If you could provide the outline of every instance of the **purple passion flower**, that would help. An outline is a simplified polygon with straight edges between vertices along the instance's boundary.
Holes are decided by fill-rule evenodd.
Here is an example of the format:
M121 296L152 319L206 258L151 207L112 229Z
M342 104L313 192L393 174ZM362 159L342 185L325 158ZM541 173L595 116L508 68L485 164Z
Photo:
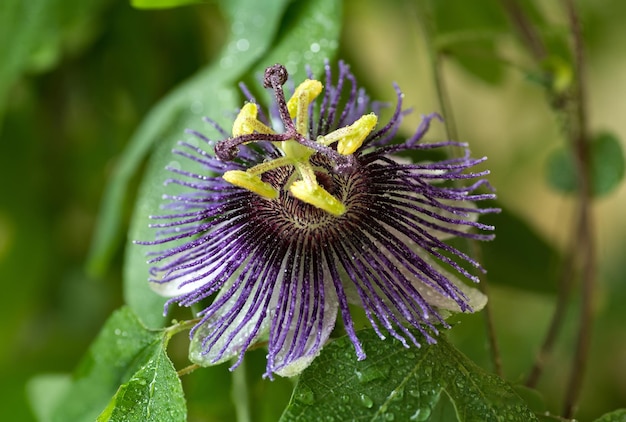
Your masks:
M190 360L205 367L238 357L236 368L247 349L261 342L268 345L266 377L298 375L317 356L332 332L339 312L360 361L367 357L355 332L349 304L360 305L381 339L390 334L406 346L433 343L440 327L449 327L444 318L451 312L472 312L482 309L487 299L477 290L466 285L459 278L479 281L458 262L481 268L472 258L442 241L455 236L489 241L494 235L479 232L494 228L477 222L477 215L497 210L475 207L475 202L494 198L493 193L476 193L477 188L490 186L482 177L488 173L470 170L484 159L471 159L465 144L455 142L423 143L421 139L436 114L426 115L411 138L395 139L403 115L401 90L396 86L397 106L388 124L378 124L379 105L370 100L346 65L340 61L336 82L327 63L325 69L325 85L311 77L297 86L287 101L283 87L289 77L283 65L270 66L264 74L264 87L272 90L275 102L264 111L243 84L242 90L249 100L241 109L229 134L208 119L224 138L216 142L195 131L190 131L204 147L184 141L174 153L204 167L199 173L169 167L176 177L165 182L181 185L189 192L166 198L169 215L156 216L157 241L140 243L163 247L150 256L152 288L181 306L201 305L196 326L191 332ZM412 163L405 155L451 146L462 148L463 157ZM424 339L416 337L410 328L418 330Z

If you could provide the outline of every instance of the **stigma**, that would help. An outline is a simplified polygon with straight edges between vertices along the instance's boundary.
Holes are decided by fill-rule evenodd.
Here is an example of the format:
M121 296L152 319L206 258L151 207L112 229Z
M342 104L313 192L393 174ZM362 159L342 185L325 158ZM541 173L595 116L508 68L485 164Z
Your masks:
M303 202L336 216L342 216L346 211L346 207L341 198L337 198L330 193L318 182L316 173L330 171L313 166L310 159L316 154L326 155L340 167L347 161L340 161L342 157L348 158L358 150L376 126L378 118L374 113L365 114L351 124L319 136L314 141L309 136L310 119L313 113L311 105L323 90L323 85L319 80L307 79L296 88L290 99L286 102L282 86L286 80L286 69L279 64L266 69L265 86L274 90L285 133L278 134L270 127L258 119L258 106L254 103L247 103L241 109L233 124L232 137L224 141L216 147L216 153L226 158L234 157L233 151L238 145L258 141L268 141L273 143L280 153L280 157L259 164L245 170L232 170L224 173L223 179L231 184L252 192L268 200L278 199L281 189ZM294 176L289 179L284 186L275 186L263 180L263 173L285 166L294 168Z

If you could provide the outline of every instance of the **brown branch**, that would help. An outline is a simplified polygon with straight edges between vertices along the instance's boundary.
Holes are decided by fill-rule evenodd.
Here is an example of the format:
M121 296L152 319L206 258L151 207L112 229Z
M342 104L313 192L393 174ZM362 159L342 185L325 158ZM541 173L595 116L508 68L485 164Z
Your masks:
M579 189L579 213L581 232L577 243L580 247L579 251L582 258L582 307L580 315L578 336L576 343L575 352L564 402L564 410L563 415L568 418L573 416L581 390L588 359L593 319L593 305L595 285L596 263L596 254L591 204L592 200L591 171L591 160L587 135L586 96L584 81L584 51L581 27L578 15L573 0L563 0L564 7L567 12L573 44L575 72L575 98L571 132L571 138L576 155L578 169Z
M576 242L570 242L571 247L566 256L563 265L558 287L558 294L555 309L551 321L543 342L535 358L534 364L526 381L525 385L530 388L535 388L543 372L544 367L552 352L555 343L561 328L562 328L573 285L575 259L577 255L576 253L578 248ZM580 238L577 234L575 238Z
M513 24L516 28L523 42L529 50L537 63L541 63L545 58L547 56L546 49L534 25L530 21L516 0L501 0L504 8Z

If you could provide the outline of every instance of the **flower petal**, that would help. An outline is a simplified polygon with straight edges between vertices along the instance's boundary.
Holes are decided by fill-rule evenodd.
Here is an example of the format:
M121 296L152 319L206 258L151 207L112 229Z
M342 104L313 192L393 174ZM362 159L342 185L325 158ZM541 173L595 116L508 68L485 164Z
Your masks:
M287 273L281 287L275 313L270 331L267 376L273 372L281 376L290 377L298 374L307 367L318 354L334 329L338 308L338 298L327 269L322 262L320 248L310 243L291 251L296 258L288 259Z
M271 315L268 315L268 309L272 309L270 301L263 301L268 298L259 291L258 285L256 291L260 295L251 294L243 296L250 287L243 283L238 288L234 285L229 288L224 288L216 298L213 304L219 303L227 293L231 296L214 314L195 329L191 342L189 352L189 359L196 364L203 366L209 366L219 364L243 353L247 347L255 342L268 329ZM205 312L214 309L210 306Z

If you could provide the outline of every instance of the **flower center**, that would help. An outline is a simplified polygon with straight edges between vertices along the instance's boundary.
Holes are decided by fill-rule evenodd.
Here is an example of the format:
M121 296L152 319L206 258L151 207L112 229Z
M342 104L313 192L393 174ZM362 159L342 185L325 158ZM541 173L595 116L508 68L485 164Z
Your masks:
M330 176L312 165L311 159L316 153L324 155L335 163L336 170L342 172L351 167L354 160L352 156L361 146L377 123L377 116L373 113L364 115L350 125L335 130L314 140L309 139L309 130L310 106L323 90L323 84L316 80L307 79L298 86L290 99L286 102L282 87L288 76L285 68L281 65L273 65L266 70L264 84L267 88L272 88L275 94L281 119L285 128L284 134L277 134L257 118L258 109L256 104L248 103L243 106L234 122L232 131L233 137L220 142L216 147L216 155L221 159L232 159L238 145L256 141L271 141L281 153L281 157L261 163L244 171L232 170L224 173L223 178L230 183L253 192L268 200L276 200L279 196L278 189L260 178L264 173L281 167L292 166L295 170L294 174L284 186L293 197L335 216L340 216L346 212L346 206L328 191Z

